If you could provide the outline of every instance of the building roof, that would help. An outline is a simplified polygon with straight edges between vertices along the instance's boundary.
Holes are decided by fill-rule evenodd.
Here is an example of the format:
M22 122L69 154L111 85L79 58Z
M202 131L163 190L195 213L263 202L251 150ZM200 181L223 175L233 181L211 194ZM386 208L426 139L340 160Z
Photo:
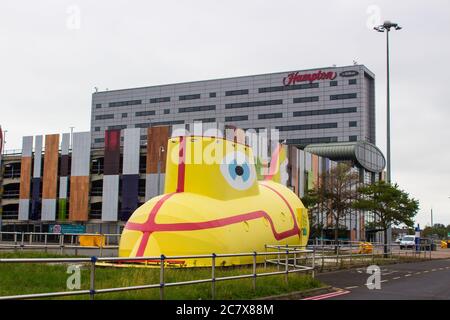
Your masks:
M337 161L351 160L368 171L377 173L382 171L386 165L386 161L384 156L380 149L373 144L366 141L359 141L355 142L339 142L333 143L311 144L306 146L304 150L311 153Z

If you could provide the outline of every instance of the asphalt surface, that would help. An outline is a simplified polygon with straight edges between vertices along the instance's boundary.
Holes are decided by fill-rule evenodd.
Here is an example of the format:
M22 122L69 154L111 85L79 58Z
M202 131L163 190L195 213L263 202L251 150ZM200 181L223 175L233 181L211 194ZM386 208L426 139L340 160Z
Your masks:
M344 292L340 295L332 297L324 297L328 300L450 300L450 259L442 259L428 261L381 266L380 289L369 289L366 285L371 274L367 273L365 268L338 271L329 273L317 274L317 278L328 285L342 289Z

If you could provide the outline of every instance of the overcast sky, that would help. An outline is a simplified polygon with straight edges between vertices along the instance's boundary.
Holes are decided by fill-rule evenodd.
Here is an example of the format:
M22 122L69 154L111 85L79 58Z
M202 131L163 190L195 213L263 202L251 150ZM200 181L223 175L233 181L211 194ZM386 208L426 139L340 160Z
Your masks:
M423 225L430 222L430 208L434 210L434 221L450 225L450 106L449 102L450 62L450 4L449 0L435 1L318 1L252 0L128 1L2 0L0 6L0 124L7 133L6 149L21 149L21 136L28 135L68 132L71 125L76 131L89 130L91 97L96 85L100 90L124 88L321 67L349 65L355 61L366 66L376 74L377 145L385 152L386 106L385 35L372 30L370 26L388 19L398 22L405 29L391 33L392 179L420 201L421 207L417 220Z

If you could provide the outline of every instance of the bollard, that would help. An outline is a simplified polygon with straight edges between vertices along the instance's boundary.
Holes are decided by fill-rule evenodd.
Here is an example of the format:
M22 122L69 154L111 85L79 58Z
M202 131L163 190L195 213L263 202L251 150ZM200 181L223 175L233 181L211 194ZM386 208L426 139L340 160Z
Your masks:
M211 292L212 300L215 300L215 270L216 258L216 254L214 253L212 253L212 275L211 288Z
M161 255L160 260L160 300L164 300L164 276L165 256L163 255Z
M93 300L94 300L95 294L95 264L97 260L97 257L93 256L91 258L91 262L90 281L90 299Z

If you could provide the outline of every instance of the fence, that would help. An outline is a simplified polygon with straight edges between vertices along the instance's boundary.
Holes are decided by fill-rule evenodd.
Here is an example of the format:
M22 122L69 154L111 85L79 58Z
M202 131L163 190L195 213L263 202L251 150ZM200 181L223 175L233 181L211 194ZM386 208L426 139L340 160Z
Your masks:
M314 277L314 250L309 250L292 248L283 251L224 254L191 255L177 256L160 256L132 258L101 258L96 257L86 258L63 258L11 259L0 259L0 264L5 263L42 263L46 264L55 263L86 263L90 264L90 286L89 290L82 290L46 293L9 296L1 296L0 300L44 298L57 297L80 295L89 295L92 301L97 294L159 288L160 294L160 300L164 299L164 288L171 287L207 283L211 283L211 298L215 300L216 288L215 283L222 281L252 278L252 282L253 290L256 290L256 279L259 277L279 275L285 275L285 281L288 282L288 274L293 273L311 271ZM143 285L111 288L96 289L95 280L96 262L122 262L124 261L128 262L151 261L159 261L160 283ZM202 279L178 282L165 282L165 277L166 261L180 259L211 259L211 278ZM252 273L240 275L221 277L216 277L216 259L227 257L252 257ZM284 270L280 271L257 273L257 258L270 256L274 255L284 255L284 261L280 263L284 266ZM312 266L301 266L295 263L299 255L311 255ZM292 258L293 263L290 262Z
M76 233L56 233L34 232L0 232L0 250L23 250L44 250L46 253L49 250L58 250L60 254L64 254L66 249L73 249L76 256L77 256L79 250L94 249L99 250L99 256L102 257L104 249L118 249L118 244L120 240L120 234L100 234L84 233L80 234ZM102 243L100 246L81 246L79 242L79 236L100 236L105 238L105 244Z

